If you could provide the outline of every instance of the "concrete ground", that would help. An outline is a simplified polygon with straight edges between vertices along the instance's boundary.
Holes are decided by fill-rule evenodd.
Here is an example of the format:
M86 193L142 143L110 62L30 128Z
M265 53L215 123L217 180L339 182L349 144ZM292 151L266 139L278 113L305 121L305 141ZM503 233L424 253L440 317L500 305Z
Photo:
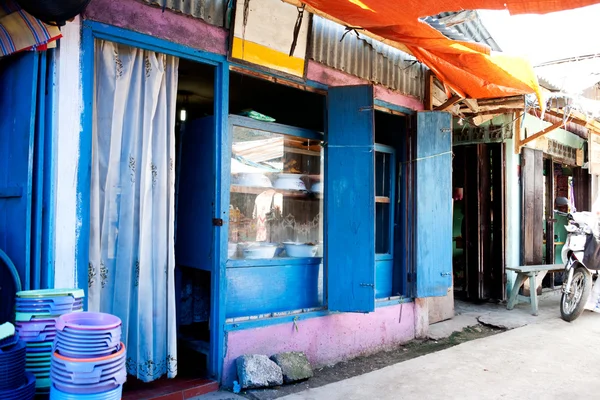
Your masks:
M430 399L518 399L522 400L555 399L589 399L600 398L599 385L594 380L600 358L600 315L586 311L579 319L572 323L563 322L557 315L520 328L466 343L438 352L430 354L359 376L295 394L282 398L288 400L331 400L376 399L380 400L417 399L421 400Z
M461 331L467 327L475 326L481 323L485 325L490 325L505 329L512 329L526 325L538 323L555 318L560 315L559 308L561 292L557 291L547 292L540 297L538 308L538 316L531 315L531 306L527 303L520 303L516 305L514 309L510 311L506 309L506 304L489 303L479 304L475 304L457 300L455 302L455 316L453 319L433 324L429 326L429 338L433 340L437 340L448 337L455 332Z

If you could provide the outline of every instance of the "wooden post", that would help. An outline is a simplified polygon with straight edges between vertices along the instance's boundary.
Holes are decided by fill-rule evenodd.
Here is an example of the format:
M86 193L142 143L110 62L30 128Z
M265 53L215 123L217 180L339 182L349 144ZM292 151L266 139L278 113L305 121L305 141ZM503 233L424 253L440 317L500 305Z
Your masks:
M520 154L521 146L521 123L523 115L524 114L520 111L519 110L518 115L516 121L514 133L514 138L515 154Z

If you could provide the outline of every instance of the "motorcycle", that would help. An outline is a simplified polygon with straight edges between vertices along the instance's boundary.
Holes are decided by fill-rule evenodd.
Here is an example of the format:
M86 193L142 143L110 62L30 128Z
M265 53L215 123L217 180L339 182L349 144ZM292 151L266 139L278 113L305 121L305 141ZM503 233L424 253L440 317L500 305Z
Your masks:
M589 212L564 213L555 211L559 215L567 216L568 222L567 229L567 238L561 253L562 260L565 265L561 300L560 304L561 318L568 322L575 321L583 312L591 292L593 280L590 270L600 270L600 234L597 216Z

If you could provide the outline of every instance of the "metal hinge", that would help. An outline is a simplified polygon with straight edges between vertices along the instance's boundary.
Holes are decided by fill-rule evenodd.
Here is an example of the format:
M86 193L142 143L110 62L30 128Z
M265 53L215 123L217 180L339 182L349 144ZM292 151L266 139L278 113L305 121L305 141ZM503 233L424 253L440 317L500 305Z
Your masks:
M442 128L440 129L442 133L446 133L451 132L451 128Z
M213 224L213 226L223 226L224 224L224 220L220 218L213 218L212 222Z
M441 272L440 274L442 277L451 276L451 273L449 272Z
M360 283L359 285L362 287L373 287L374 289L374 284L372 283Z

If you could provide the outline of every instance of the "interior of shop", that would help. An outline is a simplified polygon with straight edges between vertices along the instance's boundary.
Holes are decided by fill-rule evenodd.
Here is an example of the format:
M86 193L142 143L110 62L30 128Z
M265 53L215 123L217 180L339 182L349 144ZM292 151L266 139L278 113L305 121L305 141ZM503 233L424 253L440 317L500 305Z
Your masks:
M295 297L296 308L323 305L322 242L322 196L323 156L322 137L325 121L325 95L231 71L229 99L230 123L227 127L232 147L232 163L220 172L231 174L228 250L228 275L227 318L254 315L266 306L275 307L285 303L284 297ZM213 161L219 156L214 138L214 71L212 67L180 60L176 135L178 144L176 194L176 231L177 291L180 295L177 307L179 347L179 376L205 377L211 349L212 280L214 248L212 244L215 190L215 181L220 180ZM268 293L258 293L257 274L278 279L280 290L273 286ZM306 265L286 265L286 259L294 256L299 260L306 260ZM277 127L278 133L265 128L268 122Z
M453 213L453 254L454 294L456 298L475 301L502 300L504 296L504 236L503 232L504 200L503 153L505 144L497 143L454 146L453 173L454 200Z

